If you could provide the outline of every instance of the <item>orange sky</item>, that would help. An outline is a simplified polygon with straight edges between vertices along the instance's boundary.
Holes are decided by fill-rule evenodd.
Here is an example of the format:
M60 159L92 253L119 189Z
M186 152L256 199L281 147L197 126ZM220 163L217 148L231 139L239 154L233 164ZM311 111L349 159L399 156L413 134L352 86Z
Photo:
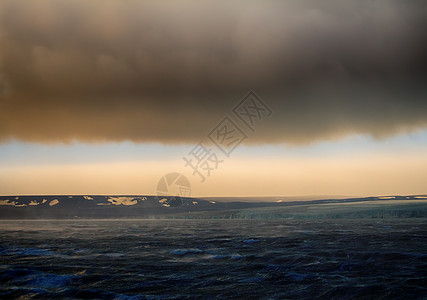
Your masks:
M366 145L364 149L348 150L341 142L327 144L321 152L318 148L305 154L297 154L305 150L300 148L288 150L270 148L277 152L268 154L265 149L243 148L233 156L227 159L202 184L197 176L193 176L191 169L184 167L184 162L178 152L175 157L162 154L163 158L144 159L138 158L93 162L87 161L61 162L51 163L13 164L0 168L0 190L2 195L51 194L155 194L157 182L162 176L170 172L178 172L183 174L190 180L192 187L192 196L281 196L304 195L337 195L360 196L400 194L422 194L427 192L427 147L416 145L407 145L397 149L375 150ZM341 152L332 148L342 148Z

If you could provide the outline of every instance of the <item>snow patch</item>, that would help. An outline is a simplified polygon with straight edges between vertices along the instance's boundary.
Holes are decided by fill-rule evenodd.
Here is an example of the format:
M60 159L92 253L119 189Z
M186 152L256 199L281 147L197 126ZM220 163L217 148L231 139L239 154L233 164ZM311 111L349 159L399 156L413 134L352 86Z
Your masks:
M48 200L44 199L42 200L42 204L46 203L47 201Z
M275 202L284 202L284 200L280 199Z
M6 206L23 207L28 205L25 204L19 204L15 201L11 201L7 199L8 200L0 200L0 205Z
M427 197L423 196L417 196L413 198L417 199L427 199Z
M55 199L53 200L48 204L51 206L57 205L59 202L59 200Z
M111 202L111 204L116 205L123 205L128 206L137 204L138 200L133 197L110 197L108 200L108 202Z
M393 196L381 196L383 197L378 197L378 199L384 200L391 199L395 199L395 197Z
M217 202L213 201L208 201L211 203L215 204Z
M40 204L35 200L31 200L33 201L30 201L29 205L31 206L35 206Z
M194 205L200 204L199 203L195 201L192 202L193 204Z
M0 205L4 205L13 206L17 203L15 201L9 202L11 200L0 200Z
M93 198L89 196L83 196L84 199L89 200L93 200Z

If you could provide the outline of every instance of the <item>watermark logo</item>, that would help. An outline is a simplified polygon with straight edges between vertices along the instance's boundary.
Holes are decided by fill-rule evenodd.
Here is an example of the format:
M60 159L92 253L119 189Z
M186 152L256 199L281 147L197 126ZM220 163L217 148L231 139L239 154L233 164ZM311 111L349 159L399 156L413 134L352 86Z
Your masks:
M215 144L217 148L222 151L228 158L232 152L248 137L229 117L224 117L218 125L208 134L208 138Z
M223 163L225 159L229 158L234 150L249 137L250 134L255 132L257 123L263 119L271 117L272 113L271 109L254 91L249 91L231 110L231 112L222 118L218 123L186 156L182 157L185 163L184 167L191 169L193 176L197 176L203 183ZM191 190L189 181L182 174L176 173L169 173L160 180L157 187L157 193L164 196L177 195L182 199L189 196ZM171 193L172 185L177 185L174 189L178 191ZM183 196L182 191L187 191L189 195Z
M159 181L157 185L156 191L159 201L162 205L167 207L172 206L180 206L186 203L186 198L190 196L191 192L191 185L189 180L182 174L174 172L175 173L169 173L163 176Z
M253 132L255 131L256 122L272 115L272 111L262 99L254 92L250 91L232 110L235 116L237 116L246 126L248 128Z
M230 157L233 151L242 143L247 139L249 134L254 132L258 121L268 118L272 115L272 111L268 105L253 91L249 91L231 110L232 114L224 116L218 124L183 158L186 167L192 168L192 175L199 177L202 183L205 182L207 177L210 177L212 172L218 169L219 165L223 163L225 159ZM211 148L206 146L207 144L215 146Z

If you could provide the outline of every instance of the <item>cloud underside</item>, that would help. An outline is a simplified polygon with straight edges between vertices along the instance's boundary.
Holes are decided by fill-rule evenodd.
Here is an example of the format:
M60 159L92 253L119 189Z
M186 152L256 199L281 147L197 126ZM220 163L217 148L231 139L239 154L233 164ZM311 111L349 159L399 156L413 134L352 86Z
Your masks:
M0 3L0 141L16 139L41 143L79 141L88 142L121 141L176 143L199 141L249 90L253 90L272 108L273 116L257 123L256 131L247 141L251 143L287 143L296 144L335 138L357 133L380 137L427 127L427 1L342 1L338 0L268 1L66 1L60 0L38 1L5 0Z

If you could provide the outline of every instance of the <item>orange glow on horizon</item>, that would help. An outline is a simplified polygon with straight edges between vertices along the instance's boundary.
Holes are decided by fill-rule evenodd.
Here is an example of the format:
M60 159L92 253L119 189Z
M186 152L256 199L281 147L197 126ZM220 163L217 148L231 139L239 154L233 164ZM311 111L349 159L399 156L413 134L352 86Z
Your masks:
M385 155L375 154L359 156L354 155L343 155L336 157L277 158L263 159L237 158L226 160L203 184L198 177L191 174L191 169L185 168L182 160L176 160L133 162L95 163L56 165L13 166L2 168L0 172L0 189L4 195L68 194L111 195L152 195L156 193L157 181L164 175L170 172L181 172L190 180L192 187L192 196L274 196L309 195L338 195L361 196L404 194L426 194L425 178L427 178L427 158L422 152L417 155L391 154Z

